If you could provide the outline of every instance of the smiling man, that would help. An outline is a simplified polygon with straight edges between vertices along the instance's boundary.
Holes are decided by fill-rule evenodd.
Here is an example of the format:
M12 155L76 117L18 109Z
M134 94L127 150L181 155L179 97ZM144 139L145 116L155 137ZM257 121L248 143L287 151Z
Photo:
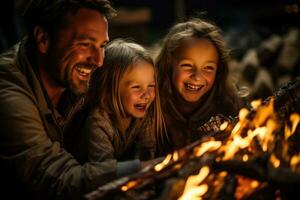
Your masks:
M104 55L104 48L108 40L108 26L106 17L102 14L95 10L87 8L82 8L75 12L66 14L58 24L60 29L52 35L45 30L42 26L37 26L33 29L37 45L37 54L39 58L38 63L39 74L42 82L50 98L55 105L60 95L65 89L69 89L74 93L78 95L84 94L88 88L88 83L92 72L98 67L102 66Z
M0 169L1 193L8 196L12 199L26 198L31 199L81 199L83 194L94 189L100 185L115 178L118 170L118 163L114 160L108 160L104 162L80 163L64 148L64 129L76 111L82 104L82 96L87 90L90 77L95 69L102 66L104 55L104 48L108 41L108 17L114 15L115 11L107 0L32 0L25 13L24 17L28 27L28 34L23 40L8 51L0 56L0 127L2 128L0 136Z

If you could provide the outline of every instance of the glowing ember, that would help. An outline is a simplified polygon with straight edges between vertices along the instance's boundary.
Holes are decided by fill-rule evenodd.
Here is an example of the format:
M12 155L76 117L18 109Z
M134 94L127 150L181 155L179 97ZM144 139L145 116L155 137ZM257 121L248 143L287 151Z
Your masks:
M290 119L291 124L292 122L292 126L290 129L288 125L285 126L285 139L287 140L295 131L298 124L300 120L300 116L298 114L295 113L291 114Z
M221 145L222 144L221 141L207 141L209 142L205 142L200 145L200 146L195 148L195 152L194 155L198 157L199 157L205 153L205 152L209 152L217 150Z
M155 170L156 171L160 171L170 162L172 158L172 154L168 154L164 160L160 163L156 164L154 168Z
M220 127L220 131L224 131L228 126L230 124L226 121L222 123Z
M276 157L273 153L270 158L270 161L276 169L278 167L280 166L280 160L276 158Z
M249 157L246 153L245 156L244 154L242 158L244 162L248 161Z
M291 166L294 171L297 164L298 165L300 161L300 154L296 155L295 155L291 158L290 163Z
M125 185L121 187L121 190L125 192L126 191L130 190L130 189L135 187L139 184L138 183L137 181L131 181L129 182Z
M260 105L261 107L262 102L259 98L258 100L255 100L250 103L253 109L256 110L257 110Z
M179 199L180 200L184 200L201 199L200 197L204 195L208 190L208 186L207 184L203 184L199 185L201 183L202 183L209 174L210 170L209 171L209 167L205 166L201 168L198 175L193 175L191 176L187 179L183 194Z

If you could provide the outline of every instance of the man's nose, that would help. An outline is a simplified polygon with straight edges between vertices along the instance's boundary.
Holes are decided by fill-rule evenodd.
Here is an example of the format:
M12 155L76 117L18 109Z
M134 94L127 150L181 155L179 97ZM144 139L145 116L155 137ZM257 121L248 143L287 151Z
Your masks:
M104 49L102 48L94 48L91 52L91 54L89 58L89 62L93 65L97 67L101 67L103 65L104 55Z

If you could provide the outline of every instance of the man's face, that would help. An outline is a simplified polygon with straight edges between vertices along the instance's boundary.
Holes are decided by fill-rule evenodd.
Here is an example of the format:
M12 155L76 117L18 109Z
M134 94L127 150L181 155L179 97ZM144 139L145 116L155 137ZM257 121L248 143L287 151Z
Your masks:
M93 71L98 67L102 66L104 57L104 48L108 40L108 26L106 18L97 11L90 9L83 8L78 10L78 12L74 14L67 14L62 23L60 30L58 30L57 36L49 40L49 46L45 56L45 67L46 73L49 73L48 77L54 86L55 87L69 88L76 94L80 95L87 91L90 78Z

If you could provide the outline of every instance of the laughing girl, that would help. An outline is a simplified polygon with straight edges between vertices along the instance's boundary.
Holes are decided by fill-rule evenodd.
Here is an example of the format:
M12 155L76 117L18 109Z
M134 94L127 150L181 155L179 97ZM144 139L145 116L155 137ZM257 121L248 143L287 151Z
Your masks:
M236 116L240 105L238 96L228 79L228 52L220 29L212 23L198 19L191 19L191 20L177 24L171 28L163 41L161 49L156 59L156 65L158 69L158 80L161 97L162 107L166 123L168 135L168 142L161 146L163 154L182 147L192 142L201 138L211 131L205 124L214 116L217 124L231 115Z
M91 81L89 95L87 101L86 107L82 116L86 116L83 130L81 134L82 138L81 145L78 145L82 150L72 148L79 153L79 160L100 161L108 159L115 159L119 161L132 160L136 159L141 160L148 160L154 158L156 147L156 142L161 136L163 129L163 122L158 93L157 86L156 74L152 58L142 46L133 42L117 39L108 44L105 51L106 57L102 68L98 69L94 74ZM83 120L79 120L81 124Z

